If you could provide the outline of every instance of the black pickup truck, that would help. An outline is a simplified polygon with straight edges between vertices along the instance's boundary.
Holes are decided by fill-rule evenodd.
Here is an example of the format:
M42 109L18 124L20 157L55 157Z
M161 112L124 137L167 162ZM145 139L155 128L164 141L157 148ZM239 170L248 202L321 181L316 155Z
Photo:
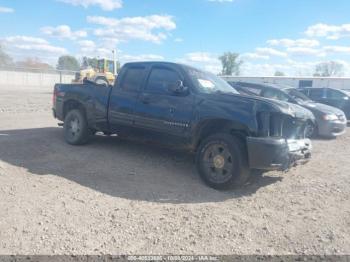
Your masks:
M114 86L100 85L86 80L83 84L56 84L54 89L53 106L53 116L63 122L65 140L71 145L85 144L94 133L101 132L107 135L116 134L121 137L135 138L144 141L165 145L172 148L179 148L196 153L196 166L201 177L210 186L217 189L226 189L246 183L252 170L284 170L297 163L307 161L311 155L311 141L305 138L305 129L307 121L314 121L313 115L307 110L292 104L255 97L241 95L225 81L214 75L185 65L163 62L140 62L130 63L123 66Z

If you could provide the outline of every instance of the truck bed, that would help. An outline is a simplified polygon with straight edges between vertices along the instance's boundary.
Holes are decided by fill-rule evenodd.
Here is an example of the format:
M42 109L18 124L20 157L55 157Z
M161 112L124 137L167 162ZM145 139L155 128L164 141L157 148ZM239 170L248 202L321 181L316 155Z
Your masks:
M108 108L109 96L111 90L111 86L98 85L86 83L84 84L56 84L54 88L54 98L53 113L56 118L64 122L64 117L67 109L65 107L69 106L69 100L80 103L82 104L86 110L86 115L89 121L95 125L103 127L107 125ZM65 105L62 103L65 102Z

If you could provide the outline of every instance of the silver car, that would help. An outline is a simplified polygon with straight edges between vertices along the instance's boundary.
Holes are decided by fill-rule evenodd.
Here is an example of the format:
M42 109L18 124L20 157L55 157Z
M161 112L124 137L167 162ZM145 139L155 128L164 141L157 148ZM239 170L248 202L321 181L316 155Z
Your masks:
M231 85L236 88L237 91L250 95L256 95L272 99L274 99L297 104L309 110L314 114L317 123L309 123L307 131L307 137L317 136L316 135L328 137L336 137L346 133L347 119L344 112L337 108L323 104L317 103L313 101L295 88L283 85L269 84L260 84L240 82L232 82Z

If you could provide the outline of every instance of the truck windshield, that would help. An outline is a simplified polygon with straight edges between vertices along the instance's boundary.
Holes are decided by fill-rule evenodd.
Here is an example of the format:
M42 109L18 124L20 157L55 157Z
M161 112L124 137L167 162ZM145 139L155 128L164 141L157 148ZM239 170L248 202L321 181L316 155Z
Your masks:
M202 71L191 68L192 69L188 69L188 72L197 89L201 92L204 93L224 93L239 94L236 90L225 81L219 77L213 74L206 72L202 72Z

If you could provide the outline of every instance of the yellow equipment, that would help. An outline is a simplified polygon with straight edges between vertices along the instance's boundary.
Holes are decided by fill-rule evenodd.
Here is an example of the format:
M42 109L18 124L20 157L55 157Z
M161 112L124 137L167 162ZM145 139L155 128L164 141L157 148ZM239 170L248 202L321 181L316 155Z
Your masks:
M98 84L109 84L113 85L115 80L114 69L114 61L105 59L101 59L97 60L97 66L96 68L88 67L86 68L81 70L76 74L74 82L82 83L84 79L87 79L94 82Z

